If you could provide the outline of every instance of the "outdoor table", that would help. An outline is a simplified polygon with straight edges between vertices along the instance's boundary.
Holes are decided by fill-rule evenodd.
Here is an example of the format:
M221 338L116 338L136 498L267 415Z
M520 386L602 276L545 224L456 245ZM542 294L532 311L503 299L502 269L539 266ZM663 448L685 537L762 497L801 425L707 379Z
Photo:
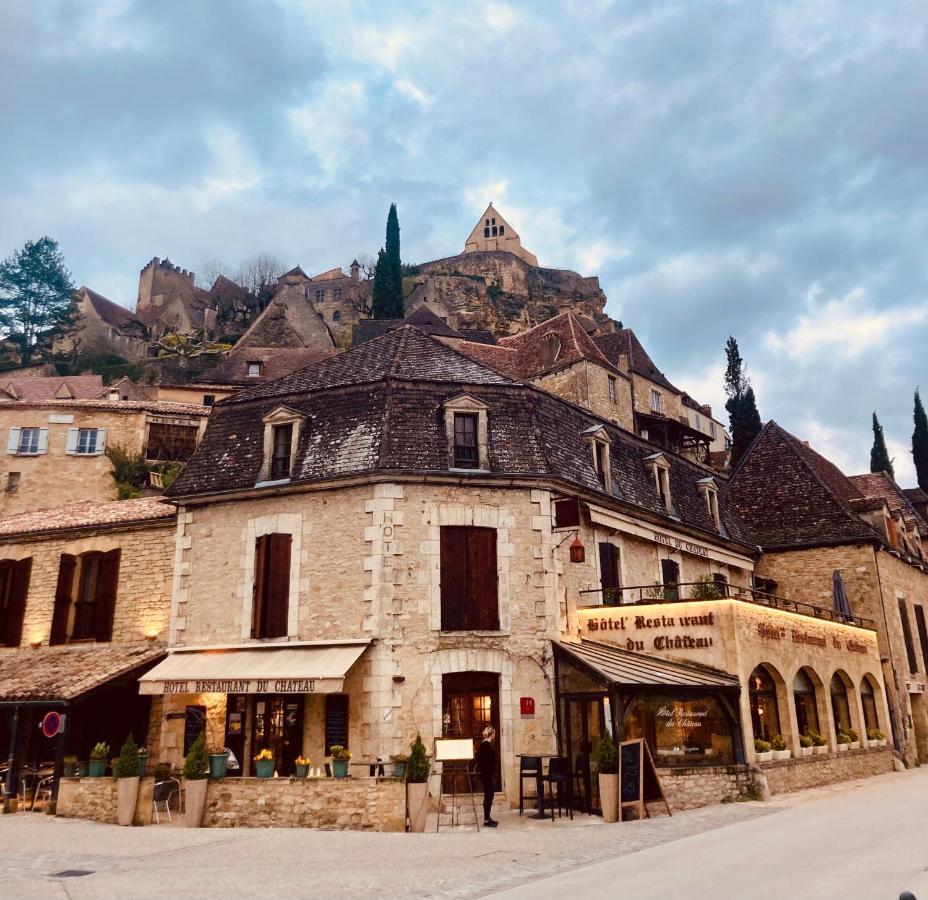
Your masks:
M541 761L536 778L537 804L537 809L536 813L529 815L528 818L540 820L546 819L545 808L544 776L543 771L544 761L558 757L559 753L534 753L523 753L517 754L517 758L537 758Z

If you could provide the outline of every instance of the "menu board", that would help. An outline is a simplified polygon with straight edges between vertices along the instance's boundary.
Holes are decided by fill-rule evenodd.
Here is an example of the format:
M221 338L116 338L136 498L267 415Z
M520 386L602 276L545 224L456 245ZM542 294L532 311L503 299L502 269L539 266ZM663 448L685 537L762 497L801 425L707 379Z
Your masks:
M199 735L206 729L206 705L190 705L185 707L184 718L184 755L186 756Z
M620 803L632 803L641 801L642 783L641 771L643 762L643 742L639 741L621 743L620 750Z
M347 748L349 739L348 696L343 694L327 694L325 712L325 755L330 755L330 749L332 745L339 745Z

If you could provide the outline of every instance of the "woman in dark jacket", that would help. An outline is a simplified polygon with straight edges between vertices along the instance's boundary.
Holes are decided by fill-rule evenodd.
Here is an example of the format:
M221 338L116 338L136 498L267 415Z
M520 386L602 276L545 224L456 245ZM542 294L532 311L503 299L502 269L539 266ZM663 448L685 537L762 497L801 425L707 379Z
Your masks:
M476 762L478 772L480 776L484 791L484 827L497 827L498 823L491 818L492 803L495 791L496 769L496 755L493 745L496 733L492 726L487 726L483 731L483 739L478 748Z

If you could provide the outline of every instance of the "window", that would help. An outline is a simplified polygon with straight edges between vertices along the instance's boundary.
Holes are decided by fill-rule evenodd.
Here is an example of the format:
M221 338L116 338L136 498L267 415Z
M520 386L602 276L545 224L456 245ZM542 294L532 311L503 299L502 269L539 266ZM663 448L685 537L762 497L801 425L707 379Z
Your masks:
M914 608L915 612L916 624L924 663L926 668L921 671L928 671L928 628L926 628L926 619L924 609L921 605L916 604Z
M616 379L612 376L608 376L608 393L609 399L613 404L617 403Z
M600 577L602 593L602 604L609 606L614 606L621 603L620 580L620 565L619 550L614 544L607 542L599 542Z
M11 428L8 441L8 453L18 455L37 455L47 453L48 439L48 428L28 427L26 428Z
M496 528L457 526L445 526L440 528L440 564L441 630L498 630L499 624Z
M717 436L716 423L710 420L710 435L713 440L715 440Z
M504 227L505 226L501 225L499 227L499 235L502 236L504 235Z
M325 289L316 289L315 296L316 302L324 302L325 298Z
M92 552L77 556L62 553L60 560L50 640L50 644L62 644L67 642L92 640L107 642L112 639L114 613L121 551L117 549L107 552Z
M676 561L669 559L661 559L661 569L662 581L664 588L664 598L667 600L675 600L679 599L679 593L680 571L679 565Z
M214 405L215 401L215 395L211 394L203 394L202 405L206 406L210 406Z
M919 672L915 651L911 630L910 622L905 601L901 598L899 601L899 612L902 628L908 663L910 673L914 673Z
M258 361L251 361L247 363L247 375L250 377L259 377L262 373L262 363Z
M590 443L593 467L598 482L602 490L609 494L613 494L613 485L611 474L610 440L608 432L603 426L594 426L583 431L583 437Z
M492 236L497 236L497 227L493 226L491 230Z
M148 432L145 453L146 460L157 461L183 462L189 459L196 449L199 436L199 428L195 425L174 424L167 422L150 421L148 427Z
M843 732L847 733L851 727L850 707L848 697L847 688L841 676L837 672L831 677L830 689L835 735Z
M721 530L717 488L714 478L710 478L702 479L697 482L700 490L703 495L709 515L716 530Z
M657 390L652 389L650 394L651 410L656 413L661 414L663 413L662 396Z
M879 729L879 721L877 713L874 690L869 678L865 675L861 682L860 689L860 695L862 704L864 721L864 726L866 730L875 729Z
M492 225L496 225L496 220L494 216L492 219L491 217L491 223Z
M293 427L292 423L281 424L273 427L273 452L271 462L270 476L272 480L290 478Z
M89 428L78 428L77 431L76 454L81 455L94 455L101 451L97 448L103 444L101 429Z
M594 443L594 464L600 484L603 490L608 490L607 482L608 460L607 461L608 445L596 440Z
M342 293L343 289L339 287L333 289L333 300L338 301L342 299Z
M341 312L337 310L336 310L333 314L332 318L333 322L339 322L341 319Z
M7 472L6 492L13 494L17 493L19 489L21 478L21 472Z
M670 489L670 465L663 453L657 453L647 457L645 461L650 464L656 492L661 505L668 514L673 515L674 509Z
M256 540L255 565L251 637L256 638L270 638L283 637L288 634L290 587L290 568L292 535L276 533L261 536Z
M21 641L25 609L30 577L32 560L29 558L21 561L5 560L0 563L0 645L7 647L18 647Z
M813 682L805 670L801 669L796 673L793 683L793 689L799 735L807 735L812 731L820 733L815 688Z
M485 227L484 230L484 237L489 239L490 235L490 231L489 227Z
M758 666L751 674L749 681L749 692L753 734L755 739L770 741L773 736L781 734L775 682L767 669L763 666Z
M325 694L325 710L324 755L330 756L332 744L349 748L349 697L345 694Z
M477 439L478 415L471 413L454 413L454 468L479 468Z

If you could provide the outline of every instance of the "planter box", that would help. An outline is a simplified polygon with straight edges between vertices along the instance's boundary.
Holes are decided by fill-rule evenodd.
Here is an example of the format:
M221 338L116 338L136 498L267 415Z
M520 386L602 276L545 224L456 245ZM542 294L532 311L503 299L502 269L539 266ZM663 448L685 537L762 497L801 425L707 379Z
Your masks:
M861 746L861 742L859 740L857 741L852 741L850 744L850 749L854 750L858 750Z
M349 761L345 759L333 759L332 766L333 776L336 778L346 778L348 775L348 771Z
M409 831L413 833L423 833L425 830L428 811L428 782L421 783L406 783L407 809L409 821Z
M209 763L210 777L218 779L226 777L229 754L225 753L214 754L210 752L209 757Z
M840 743L836 746L839 752L845 752L850 748L850 744L846 743Z
M765 762L772 761L774 757L774 751L770 750L765 752L756 752L756 760L759 762Z
M781 751L772 751L775 760L781 761L790 759L791 755L791 749L786 749Z
M197 828L201 826L206 803L208 783L206 778L200 779L184 779L185 807L185 820L186 827Z
M269 778L273 777L275 765L275 761L272 759L260 759L262 760L257 760L255 764L257 777L262 778Z
M802 747L800 746L798 750L798 757L807 757L811 756L813 751L813 747Z
M601 807L604 821L608 823L618 822L618 784L619 778L618 774L605 774L599 773L598 777Z
M139 775L134 777L125 777L117 779L117 823L121 826L132 826L138 798L140 779Z
M89 762L88 771L89 777L104 777L109 764L107 759L92 759Z
M822 746L812 746L813 755L824 755L829 752L829 748L826 744Z

